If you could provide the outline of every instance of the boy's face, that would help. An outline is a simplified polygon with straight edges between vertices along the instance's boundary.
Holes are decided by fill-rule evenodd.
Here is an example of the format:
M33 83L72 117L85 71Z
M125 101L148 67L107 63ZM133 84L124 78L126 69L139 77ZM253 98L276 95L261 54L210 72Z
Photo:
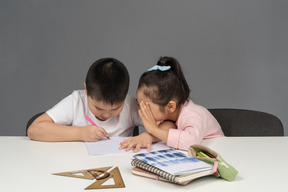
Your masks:
M87 96L88 102L88 106L90 110L95 116L98 120L103 121L105 121L110 118L110 117L119 115L122 110L124 106L124 101L120 103L112 105L97 101L98 100L94 100L89 96Z

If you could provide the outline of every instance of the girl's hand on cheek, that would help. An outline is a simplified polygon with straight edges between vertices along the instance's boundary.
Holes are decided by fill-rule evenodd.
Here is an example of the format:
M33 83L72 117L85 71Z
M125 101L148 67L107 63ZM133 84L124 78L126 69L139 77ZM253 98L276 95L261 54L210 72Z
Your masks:
M143 122L143 124L145 128L148 133L152 134L153 130L158 128L157 124L155 120L151 111L150 105L147 102L146 104L142 101L141 100L140 105L139 114Z

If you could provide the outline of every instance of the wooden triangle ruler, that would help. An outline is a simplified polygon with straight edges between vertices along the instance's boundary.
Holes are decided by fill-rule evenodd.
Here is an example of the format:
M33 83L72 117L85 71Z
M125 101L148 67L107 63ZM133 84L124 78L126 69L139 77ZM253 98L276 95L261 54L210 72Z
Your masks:
M99 180L97 180L92 184L86 188L84 189L97 189L114 188L123 188L125 187L124 182L122 178L119 170L118 167L116 167L108 173L110 173L111 174L107 177ZM115 179L114 180L114 184L112 185L103 185L106 181L110 179L111 178Z
M53 175L65 176L91 180L95 179L96 181L92 184L85 188L86 189L96 189L115 188L121 188L125 187L124 182L122 178L119 170L118 167L113 168L112 170L108 172L112 167L111 165L110 167L106 167L91 169L74 171L57 173L53 173ZM114 184L106 185L105 186L105 182L110 179L114 179Z
M85 170L72 171L68 172L55 173L52 175L57 175L64 176L80 178L84 179L88 179L92 180L97 178L94 177L96 176L92 174L93 172L99 175L105 172L111 168L113 167L104 167L102 168L91 169Z

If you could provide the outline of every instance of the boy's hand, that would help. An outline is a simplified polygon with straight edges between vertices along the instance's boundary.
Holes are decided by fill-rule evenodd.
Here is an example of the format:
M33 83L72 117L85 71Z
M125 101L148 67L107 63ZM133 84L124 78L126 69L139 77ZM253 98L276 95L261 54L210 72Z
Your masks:
M129 151L133 148L135 148L133 152L135 153L139 151L141 147L142 148L147 148L148 153L150 150L151 152L151 147L153 140L153 136L145 132L137 136L133 137L130 138L120 143L121 147L119 148L120 150L125 149L125 151Z
M104 128L93 125L89 125L87 126L81 127L81 137L84 142L94 142L104 138L109 136L108 135Z

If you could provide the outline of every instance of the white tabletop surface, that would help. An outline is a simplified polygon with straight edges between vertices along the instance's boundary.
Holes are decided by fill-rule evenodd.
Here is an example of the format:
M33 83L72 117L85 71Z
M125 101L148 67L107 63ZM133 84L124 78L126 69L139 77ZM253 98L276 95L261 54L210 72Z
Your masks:
M160 192L167 191L191 191L195 192L230 191L236 192L251 191L271 192L276 191L287 191L288 185L288 178L287 174L288 170L288 137L229 137L212 139L203 141L203 144L218 152L223 158L226 161L237 169L239 173L235 180L231 182L212 177L207 177L196 180L186 186L182 186L166 182L159 181L132 175L131 172L131 159L133 154L126 154L89 156L84 143L82 142L42 142L32 141L25 137L11 137L1 136L0 139L0 171L0 192L18 191L41 192L50 192L55 191L63 192L67 191L71 192L78 191L138 191L149 192L156 191ZM54 173L95 168L106 167L109 166L118 166L125 184L125 188L83 190L95 181L66 177L51 175Z

